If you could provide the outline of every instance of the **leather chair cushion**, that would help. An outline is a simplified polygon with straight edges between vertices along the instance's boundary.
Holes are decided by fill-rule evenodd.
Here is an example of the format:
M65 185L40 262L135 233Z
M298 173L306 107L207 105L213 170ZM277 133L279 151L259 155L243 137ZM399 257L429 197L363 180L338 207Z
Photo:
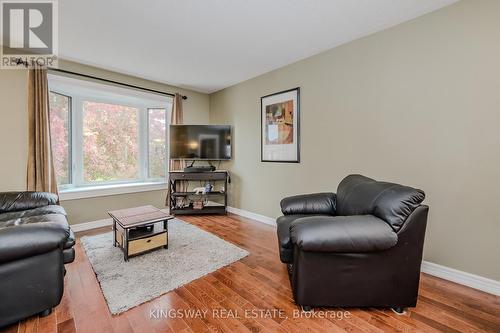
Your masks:
M0 193L0 213L26 210L49 205L54 205L58 202L58 197L56 194L45 192L33 192L28 191L24 192L4 192Z
M325 216L323 215L311 215L298 214L294 215L286 215L278 217L276 221L277 225L278 240L280 247L287 249L292 249L293 247L290 236L290 227L292 222L300 218L315 216Z
M63 260L64 264L70 263L74 261L75 257L75 252L74 248L67 248L63 250Z
M285 263L293 263L293 245L291 241L290 234L290 227L292 222L300 218L308 216L326 216L324 215L309 215L298 214L294 215L288 215L282 216L277 218L277 229L279 248L280 260Z
M76 238L73 231L70 228L69 230L69 234L68 239L67 237L65 244L64 242L63 248L66 249L72 248L75 244L76 240Z
M67 222L66 213L63 207L56 205L49 205L23 211L17 211L0 214L0 228L7 227L12 227L16 228L19 226L30 225L34 225L38 228L42 228L47 225L52 228L54 225L58 226L58 229L62 230L67 237L62 245L64 259L64 263L68 263L74 261L75 253L73 248L76 239L74 233L69 227ZM41 223L39 222L47 222L50 224Z
M44 215L38 215L28 216L0 222L0 227L10 227L23 225L28 224L33 224L41 222L52 222L61 225L62 228L66 230L68 238L70 234L70 230L65 216L60 214L46 214Z
M58 248L62 250L63 245L68 237L69 233L69 229L66 224L66 229L61 223L53 222L48 222L44 223L38 223L23 225L15 227L0 228L0 263L11 261L49 252Z
M336 208L336 197L334 193L316 193L310 194L293 196L282 199L280 203L282 212L284 215L301 214L315 214L334 215Z
M425 193L421 190L397 184L385 182L380 182L364 176L358 175L349 175L339 184L337 194L337 215L343 216L372 214L387 222L395 231L398 231L412 212L421 204L425 197Z
M44 206L32 209L21 211L17 211L0 214L0 223L3 221L13 220L32 216L52 214L58 214L66 216L66 212L62 206L56 205L47 205L49 206Z
M386 250L396 245L398 237L392 228L384 221L372 215L360 215L358 216L313 217L305 217L297 219L291 223L290 231L292 243L298 246L302 251L311 252L361 253L366 252L372 252Z

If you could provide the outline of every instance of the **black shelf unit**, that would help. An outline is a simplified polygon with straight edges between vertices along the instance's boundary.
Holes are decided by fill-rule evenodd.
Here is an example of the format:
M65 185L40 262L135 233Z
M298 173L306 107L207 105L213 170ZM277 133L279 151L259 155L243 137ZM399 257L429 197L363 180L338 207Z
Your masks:
M205 172L195 172L173 171L169 171L169 182L168 186L169 196L169 208L171 214L176 215L215 214L227 214L227 197L228 175L227 171L223 170L215 170L217 171ZM204 194L197 194L191 191L177 191L178 186L180 181L194 181L204 183L210 183L216 186L218 182L224 182L224 192L218 191L214 191ZM201 209L195 209L191 206L182 208L176 207L176 201L178 197L204 197L209 198L223 198L223 203L215 205L206 205Z

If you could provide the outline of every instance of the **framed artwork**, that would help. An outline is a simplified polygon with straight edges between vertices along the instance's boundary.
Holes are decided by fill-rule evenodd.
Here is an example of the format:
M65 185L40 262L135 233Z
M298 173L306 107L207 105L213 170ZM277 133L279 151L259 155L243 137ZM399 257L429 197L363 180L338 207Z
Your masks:
M300 163L300 124L299 120L300 106L300 87L288 90L261 97L261 162L281 162Z

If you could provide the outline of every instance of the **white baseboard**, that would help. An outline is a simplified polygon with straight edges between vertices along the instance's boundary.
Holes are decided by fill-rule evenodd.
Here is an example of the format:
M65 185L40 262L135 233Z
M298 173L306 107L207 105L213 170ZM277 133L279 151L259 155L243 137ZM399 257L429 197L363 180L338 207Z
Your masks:
M109 218L107 219L103 219L89 222L71 225L70 226L74 233L75 232L79 232L98 228L112 225L112 220L113 219Z
M450 281L470 287L476 289L495 295L500 296L500 281L494 280L480 276L455 269L430 262L424 261L422 262L421 271L425 273Z
M248 211L233 207L228 206L227 209L228 212L244 217L252 219L256 221L276 227L276 219L259 214L250 212Z
M421 271L424 273L431 275L466 286L499 296L500 296L500 281L490 279L437 264L425 261L422 262ZM273 226L276 226L276 219L259 214L233 207L228 207L228 212L248 218L252 219L258 222Z

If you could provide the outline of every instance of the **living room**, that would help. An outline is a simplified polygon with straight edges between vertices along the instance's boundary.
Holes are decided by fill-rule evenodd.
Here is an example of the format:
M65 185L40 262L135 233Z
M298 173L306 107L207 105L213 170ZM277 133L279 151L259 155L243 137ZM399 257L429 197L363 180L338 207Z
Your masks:
M0 332L490 332L500 332L500 220L496 216L500 138L500 2L495 0L362 0L182 1L119 2L115 0L75 1L1 1L0 132L2 162L0 170Z

